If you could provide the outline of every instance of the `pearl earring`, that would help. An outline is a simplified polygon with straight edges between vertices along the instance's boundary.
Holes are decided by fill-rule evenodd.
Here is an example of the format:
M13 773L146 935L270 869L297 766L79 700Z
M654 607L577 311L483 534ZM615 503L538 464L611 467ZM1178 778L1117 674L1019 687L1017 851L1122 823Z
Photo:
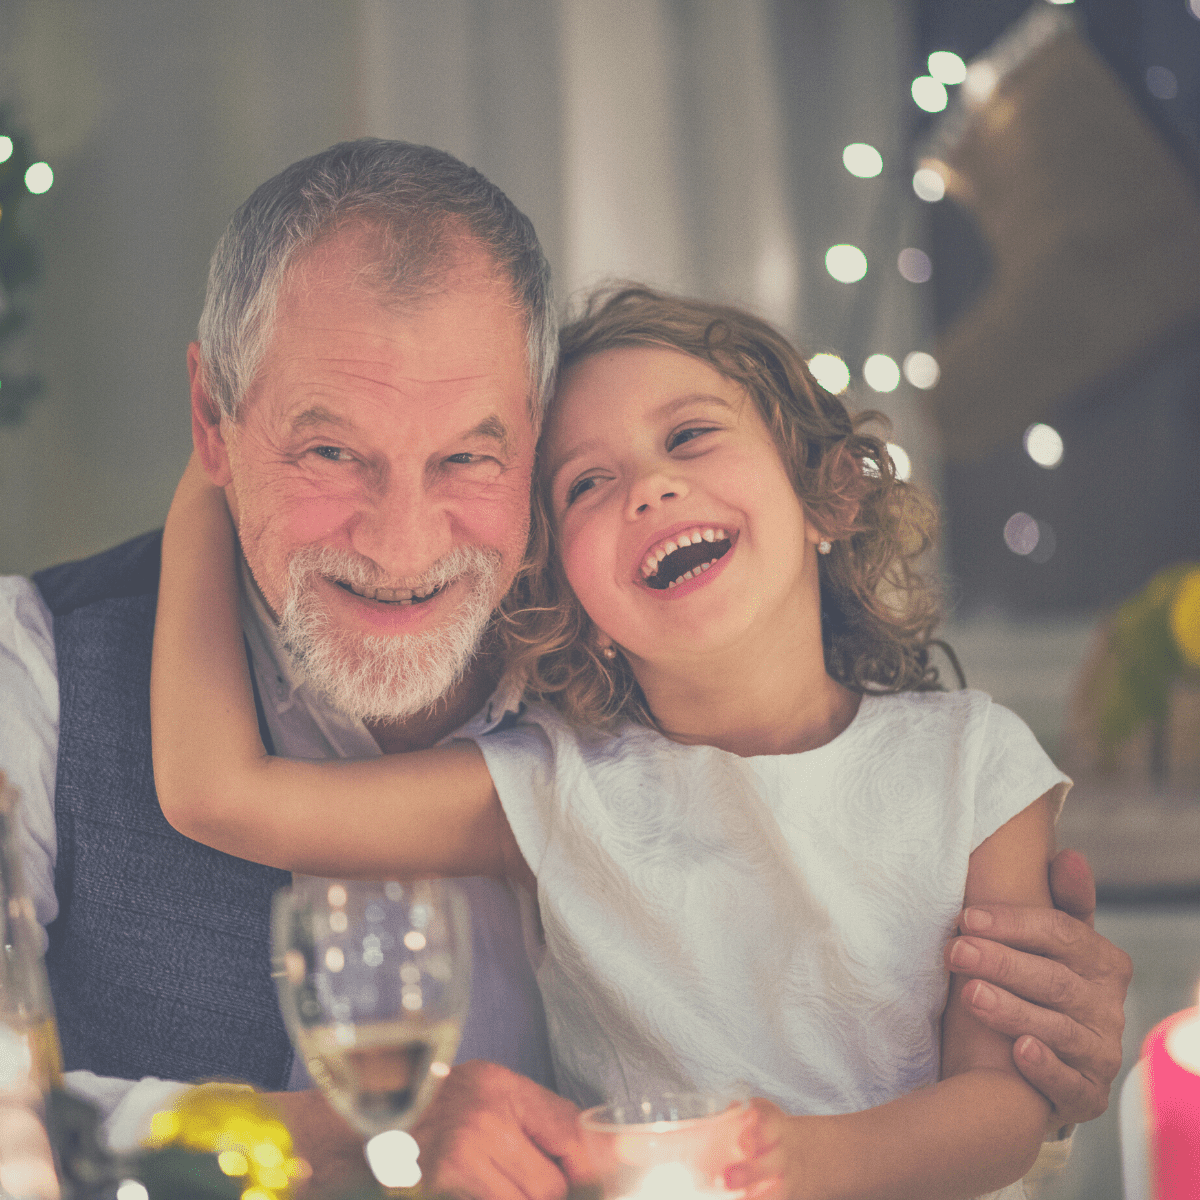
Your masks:
M827 555L831 552L832 546L831 542L826 539L822 539L818 544L817 548L819 553L823 555Z
M607 645L602 648L601 652L604 658L611 661L615 659L617 655L616 649L612 645Z

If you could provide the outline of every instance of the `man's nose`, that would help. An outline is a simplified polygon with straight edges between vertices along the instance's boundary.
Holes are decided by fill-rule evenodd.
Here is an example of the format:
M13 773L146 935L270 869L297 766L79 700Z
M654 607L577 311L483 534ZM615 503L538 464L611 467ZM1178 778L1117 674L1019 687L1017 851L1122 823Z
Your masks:
M444 506L431 496L420 473L389 472L388 479L366 497L351 540L355 550L373 561L394 580L420 575L451 549L450 518Z
M626 515L629 520L640 517L656 508L687 495L686 481L676 473L657 467L644 473L634 482L629 491Z

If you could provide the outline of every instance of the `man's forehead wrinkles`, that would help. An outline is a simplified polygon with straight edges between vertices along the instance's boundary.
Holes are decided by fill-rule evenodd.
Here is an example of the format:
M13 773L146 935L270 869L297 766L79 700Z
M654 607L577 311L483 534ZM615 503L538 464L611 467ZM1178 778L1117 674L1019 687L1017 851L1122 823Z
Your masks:
M377 358L364 355L344 356L313 356L313 362L339 377L378 386L417 385L426 386L468 384L492 379L492 372L482 371L461 374L429 376L412 373L390 359L388 355L380 354Z

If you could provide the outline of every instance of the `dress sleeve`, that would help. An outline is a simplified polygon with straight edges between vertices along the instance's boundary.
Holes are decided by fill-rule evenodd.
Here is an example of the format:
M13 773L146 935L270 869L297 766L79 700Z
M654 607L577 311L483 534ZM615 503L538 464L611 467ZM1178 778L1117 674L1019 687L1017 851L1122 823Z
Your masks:
M526 710L521 721L511 726L472 737L483 754L505 814L521 852L534 875L538 874L551 838L555 817L556 775L560 765L560 718L537 707Z
M57 843L53 804L58 752L59 700L52 618L34 584L23 576L0 577L0 769L21 795L17 827L18 847L25 883L42 929L42 950L46 947L45 928L58 914L54 882Z
M1073 781L1054 765L1029 728L1016 714L1000 705L989 702L985 712L982 728L982 743L976 776L972 851L994 832L1044 794L1052 790L1056 792L1055 818Z

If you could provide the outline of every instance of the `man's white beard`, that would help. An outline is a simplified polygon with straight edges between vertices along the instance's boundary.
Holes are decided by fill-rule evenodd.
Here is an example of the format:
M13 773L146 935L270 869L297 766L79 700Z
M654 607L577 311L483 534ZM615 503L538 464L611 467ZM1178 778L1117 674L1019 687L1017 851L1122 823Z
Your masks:
M458 581L461 593L455 611L442 624L425 632L387 636L365 635L340 629L333 625L314 585L315 576L347 583L359 591L393 585L372 561L333 548L310 547L297 552L289 563L288 592L280 619L281 638L295 665L338 711L365 721L395 721L434 707L465 674L498 602L499 551L459 546L417 580L414 590L422 592Z

